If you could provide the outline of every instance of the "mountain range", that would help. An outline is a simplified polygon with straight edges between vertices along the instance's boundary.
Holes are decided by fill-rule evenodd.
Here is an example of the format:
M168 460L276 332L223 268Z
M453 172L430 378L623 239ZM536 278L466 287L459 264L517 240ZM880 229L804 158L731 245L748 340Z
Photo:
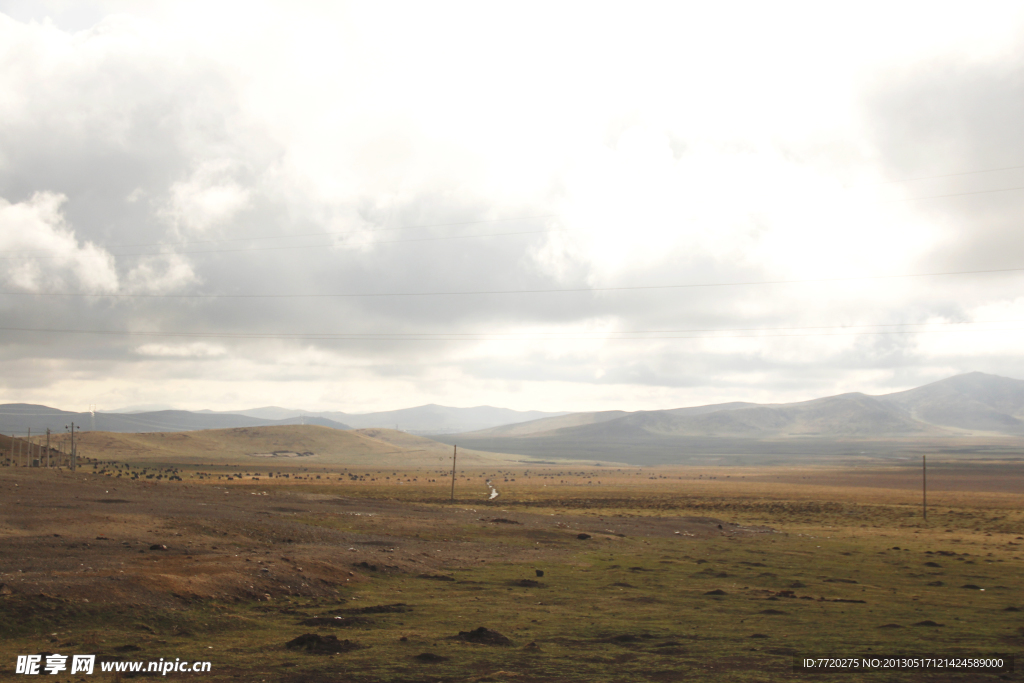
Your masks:
M297 424L319 425L337 429L396 428L406 432L429 435L436 441L482 451L548 458L576 458L640 464L677 463L730 456L757 456L755 463L818 456L854 455L886 455L947 449L959 452L1024 452L1024 381L977 372L955 376L910 390L875 396L851 393L785 404L725 403L663 410L550 413L488 407L456 408L435 405L365 414L333 412L310 413L271 406L230 413L168 410L132 413L75 413L31 404L0 405L0 432L24 434L30 427L35 435L48 428L60 434L73 419L84 430L116 432L163 432Z
M755 455L796 456L889 452L951 443L957 437L956 448L963 448L960 440L994 440L1002 445L1018 441L1024 447L1024 381L976 372L956 376L907 391L877 396L852 393L787 404L760 404L737 402L657 411L577 413L460 434L436 436L436 440L476 449L541 457L577 457L635 463L679 462L694 456Z
M217 412L208 410L192 411L174 410L91 412L76 413L34 404L0 404L0 432L23 435L30 429L37 435L49 428L53 433L61 433L73 421L84 430L128 433L191 431L209 429L307 424L341 429L390 428L418 434L446 433L481 429L564 414L538 411L518 411L487 406L464 408L429 405L399 410L362 414L349 414L341 412L311 412L274 407L266 407L239 411Z

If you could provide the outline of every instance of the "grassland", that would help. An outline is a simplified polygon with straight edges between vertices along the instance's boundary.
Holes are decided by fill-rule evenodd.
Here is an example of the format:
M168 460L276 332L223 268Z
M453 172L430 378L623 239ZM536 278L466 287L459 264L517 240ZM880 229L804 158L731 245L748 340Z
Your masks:
M922 519L917 467L882 464L861 468L633 468L491 462L459 471L454 505L447 502L451 485L444 467L311 467L281 459L270 468L242 458L237 464L156 464L149 460L88 463L76 473L1 467L0 579L13 593L0 597L0 664L11 673L16 655L35 652L92 653L125 660L210 659L211 674L170 674L169 679L280 681L747 681L860 679L863 674L794 674L794 656L978 655L1019 653L1024 640L1022 561L1024 557L1022 474L1007 462L934 463L928 520ZM1018 674L888 672L865 675L872 681L1016 680ZM315 655L284 645L306 632L350 642L353 650ZM501 633L510 645L476 644L455 638L481 626ZM501 492L488 504L488 481Z

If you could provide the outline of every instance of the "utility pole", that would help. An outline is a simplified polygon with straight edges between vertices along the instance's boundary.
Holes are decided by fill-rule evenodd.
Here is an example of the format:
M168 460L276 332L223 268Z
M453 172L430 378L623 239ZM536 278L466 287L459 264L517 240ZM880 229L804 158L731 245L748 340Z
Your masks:
M922 454L922 473L923 513L923 518L926 523L927 520L927 483L926 460L926 456Z
M455 483L456 471L457 449L457 445L454 446L453 457L452 477L451 490L451 503L454 503L454 495Z
M31 430L30 427L27 431L27 440L26 457L26 461L25 466L30 468L31 464Z
M71 440L69 460L69 467L73 472L76 468L76 453L74 439L76 427L72 421L69 427L65 428L70 430L71 436Z
M51 463L50 438L51 428L46 428L46 452L47 456L46 463L46 467L50 469Z

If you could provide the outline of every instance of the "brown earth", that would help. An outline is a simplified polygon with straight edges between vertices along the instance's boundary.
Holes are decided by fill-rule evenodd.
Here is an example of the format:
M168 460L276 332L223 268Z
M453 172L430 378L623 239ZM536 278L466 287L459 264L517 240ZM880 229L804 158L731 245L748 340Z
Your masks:
M534 542L534 546L482 543L472 532L473 527L495 527L491 510L347 498L335 495L281 491L270 486L266 492L206 485L117 480L88 473L24 468L0 469L0 494L6 502L0 515L0 582L17 594L42 594L65 599L152 605L179 604L205 598L256 599L286 595L329 596L378 572L444 577L447 570L471 564L553 559L579 548L578 534L587 533L596 540L652 537L699 538L752 535L766 529L741 527L715 518L609 518L502 511L504 521L514 521L516 535ZM351 522L351 529L332 528L317 523L325 519Z

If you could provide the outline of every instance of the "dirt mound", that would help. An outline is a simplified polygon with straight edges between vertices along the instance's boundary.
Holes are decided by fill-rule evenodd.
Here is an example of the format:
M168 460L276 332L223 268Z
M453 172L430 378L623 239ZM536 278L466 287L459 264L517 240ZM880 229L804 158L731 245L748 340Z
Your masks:
M720 589L716 589L714 590L705 592L704 594L706 595L710 595L717 596L727 595L728 594L724 591Z
M889 624L885 624L878 627L880 629L894 629L903 628L901 625L893 623L887 623Z
M429 574L423 573L425 574L420 574L415 578L425 579L429 579L441 581L456 581L453 577L442 575Z
M913 626L922 627L941 627L945 625L938 623L931 620L925 620L918 622L914 623Z
M482 520L485 521L489 521L490 523L507 524L521 524L521 522L510 519L504 518L493 518L489 520Z
M449 658L429 652L425 652L412 657L419 662L431 663L447 661Z
M759 614L770 615L785 615L789 613L783 611L774 609L767 609L759 612Z
M483 627L479 627L471 631L465 632L459 632L459 634L450 638L452 639L472 643L480 644L504 646L512 645L512 641L505 636L495 631Z
M284 645L290 649L301 649L311 654L329 654L347 652L363 647L355 642L347 640L340 640L334 635L321 636L317 634L308 633L299 636Z
M510 582L513 586L538 588L544 587L544 583L531 579L523 579Z

